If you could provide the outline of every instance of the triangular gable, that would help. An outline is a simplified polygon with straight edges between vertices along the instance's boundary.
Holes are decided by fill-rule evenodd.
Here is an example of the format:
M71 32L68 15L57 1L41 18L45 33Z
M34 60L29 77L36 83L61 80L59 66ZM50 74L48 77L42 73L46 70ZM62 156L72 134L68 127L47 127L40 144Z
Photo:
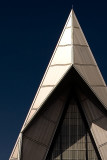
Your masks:
M30 121L35 115L38 110L49 96L54 90L58 85L59 83L64 77L73 65L75 69L80 75L88 85L101 102L105 107L106 109L107 105L107 97L106 99L107 92L107 88L97 65L90 49L83 33L77 19L73 10L72 10L69 16L62 33L59 40L52 57L50 61L46 71L40 85L36 95L29 111L21 131L21 133L26 126L27 128L27 126ZM11 160L15 158L18 159L18 155L21 156L20 155L19 153L17 154L17 151L20 152L20 146L18 150L15 150L18 148L17 145L21 146L20 145L21 141L18 139L16 144L11 155L10 160ZM17 155L17 156L14 157L14 155Z

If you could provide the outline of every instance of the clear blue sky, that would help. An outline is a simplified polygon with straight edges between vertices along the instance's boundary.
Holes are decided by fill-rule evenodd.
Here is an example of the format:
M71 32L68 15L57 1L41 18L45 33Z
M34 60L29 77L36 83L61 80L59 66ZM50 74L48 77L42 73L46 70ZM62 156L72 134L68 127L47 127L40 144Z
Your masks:
M74 0L76 1L68 0L65 1L61 0L57 0L51 1L46 0L36 1L29 0L23 1L15 0L13 1L3 1L3 3L0 2L0 127L0 160L8 160L22 125L32 102L45 70L54 49L62 30L73 4L74 6L74 10L89 44L95 58L106 82L107 82L107 6L106 1L90 0Z

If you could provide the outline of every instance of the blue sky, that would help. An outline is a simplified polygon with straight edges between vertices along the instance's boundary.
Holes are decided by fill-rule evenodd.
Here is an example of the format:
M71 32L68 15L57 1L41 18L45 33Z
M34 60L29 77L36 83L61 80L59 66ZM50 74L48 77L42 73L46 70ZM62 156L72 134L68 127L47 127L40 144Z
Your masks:
M82 28L88 42L99 67L106 82L107 82L107 53L106 49L107 43L107 8L106 1L102 0L103 1L80 0L82 1L74 0L76 1L68 0L64 1L59 0L49 1L31 1L33 0L25 1L19 1L3 1L3 3L0 2L0 98L0 124L1 128L0 135L0 160L7 160L9 157L18 135L25 118L32 102L36 92L46 68L50 58L53 52L60 35L73 4L74 6L74 10Z

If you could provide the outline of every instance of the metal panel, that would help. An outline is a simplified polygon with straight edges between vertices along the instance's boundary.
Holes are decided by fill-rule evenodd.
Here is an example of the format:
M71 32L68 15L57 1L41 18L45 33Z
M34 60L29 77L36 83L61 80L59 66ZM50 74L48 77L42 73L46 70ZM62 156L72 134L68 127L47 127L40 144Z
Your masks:
M97 143L99 146L107 142L107 117L104 117L98 120L92 124L91 129L95 136L94 138L96 139Z
M56 66L50 67L46 76L44 80L43 85L56 85L64 75L67 71L69 69L70 65L66 65L68 66Z
M39 105L43 105L42 104L47 97L50 93L52 91L53 87L49 86L50 87L41 87L40 91L39 91L37 96L36 99L36 104L34 101L33 106L34 107L30 108L30 109L27 116L23 126L22 129L23 130L25 126L29 123L30 119L32 119L32 118L35 114L37 111L37 109L41 106Z
M88 46L88 44L83 32L74 12L74 11L72 16L73 16L73 27L74 27L74 33L77 32L73 38L75 39L74 44L79 44L79 45L87 45ZM74 38L75 37L75 38ZM80 43L81 42L81 43Z
M106 144L101 147L99 149L102 154L102 160L107 160L107 144Z
M55 127L55 124L52 122L48 120L43 117L41 117L37 120L34 120L33 123L29 128L24 134L25 135L30 138L38 142L39 143L43 144L48 145L49 141Z
M91 52L90 51L89 47L85 46L74 46L74 65L75 63L78 64L89 64L96 65L96 63Z
M107 107L107 87L106 86L104 87L92 87L94 91L103 104Z
M67 46L63 47L58 47L56 51L55 55L52 61L51 65L58 64L66 64L71 63L71 46Z
M65 30L62 37L60 42L59 45L67 45L71 44L71 28L69 28L65 29Z
M87 117L90 124L95 120L98 119L98 118L103 116L103 113L99 110L101 109L99 109L88 99L84 100L81 102L81 104L86 116Z
M76 27L80 27L79 23L76 17L74 11L73 14L73 26Z
M33 106L33 108L38 108L43 102L52 90L54 88L52 87L41 87L41 88L37 97L36 101Z
M59 95L56 100L56 98L54 99L46 105L45 109L42 112L37 119L35 118L32 122L30 126L25 130L24 135L27 135L25 136L29 137L34 140L39 142L40 143L47 145L49 145L50 140L53 134L55 127L58 122L59 117L64 106L66 99L66 94L67 94L65 91L64 95L62 92L60 97Z
M85 81L86 79L86 83L87 81L89 85L97 85L95 86L100 85L105 85L105 83L97 67L96 66L82 65L84 66L80 65L75 65L75 68L78 72L83 78Z
M75 34L73 36L74 44L83 45L88 45L86 41L84 36L79 28L74 28L73 33Z
M56 121L58 117L56 116L59 116L59 111L61 110L62 106L62 100L63 100L66 98L62 96L62 98L60 98L56 101L55 101L50 105L53 107L49 108L49 106L46 112L44 112L45 117L49 117L47 118L53 121ZM26 119L26 121L25 126L28 122L29 124L29 122L36 113L37 112L37 108L34 109L34 107L29 113ZM40 100L42 99L42 96L41 94L39 94ZM45 93L45 91L43 92L44 94L43 95L45 96L46 96ZM47 87L46 88L44 87L43 89L46 89ZM35 105L34 106L35 108Z
M57 101L54 101L51 105L50 103L51 107L49 106L48 106L43 114L43 116L50 120L50 121L57 122L58 118L59 118L59 114L61 111L63 106L63 102L65 98L64 96L62 100L60 97Z
M24 137L23 138L23 142L22 155L21 160L36 160L34 159L39 160L43 160L43 158L47 149L46 148L46 147L35 142L31 140Z

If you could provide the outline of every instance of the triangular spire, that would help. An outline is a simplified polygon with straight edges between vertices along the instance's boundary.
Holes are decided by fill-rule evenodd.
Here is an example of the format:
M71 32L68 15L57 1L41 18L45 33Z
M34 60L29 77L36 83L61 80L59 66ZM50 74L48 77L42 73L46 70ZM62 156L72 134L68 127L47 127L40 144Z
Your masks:
M107 100L106 96L107 94L107 90L106 85L99 70L95 60L90 49L85 37L80 26L73 9L72 9L70 13L68 18L61 35L54 51L51 59L44 75L39 87L30 109L26 118L23 126L21 132L23 132L24 128L27 127L27 126L30 121L34 116L38 110L43 104L48 97L49 99L49 95L51 95L54 90L58 85L71 68L74 67L75 69L90 88L106 108L107 106ZM21 138L18 138L17 142L15 146L11 155L10 160L20 157L20 146L19 148L21 142Z

